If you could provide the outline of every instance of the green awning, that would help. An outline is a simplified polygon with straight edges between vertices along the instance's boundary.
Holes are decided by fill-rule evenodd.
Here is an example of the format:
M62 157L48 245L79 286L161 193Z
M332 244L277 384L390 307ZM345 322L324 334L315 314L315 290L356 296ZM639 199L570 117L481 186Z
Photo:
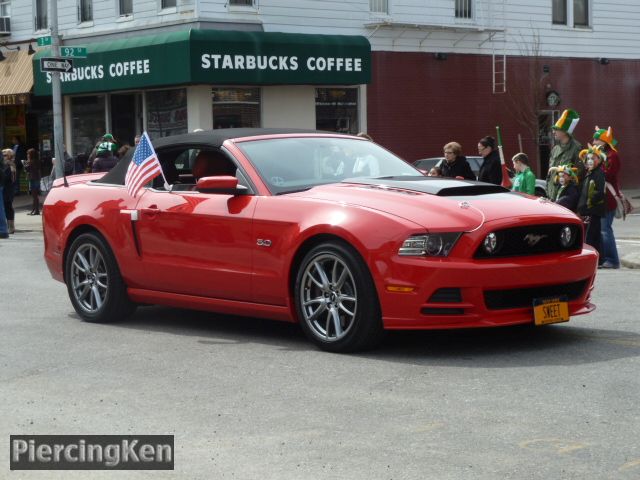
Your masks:
M300 34L211 30L188 30L91 44L87 44L88 58L75 58L73 72L61 74L63 94L72 94L162 87L172 85L204 84L223 85L280 85L284 84L349 85L370 83L370 43L362 36ZM40 72L40 58L52 56L49 48L34 55L35 95L51 95L50 74Z

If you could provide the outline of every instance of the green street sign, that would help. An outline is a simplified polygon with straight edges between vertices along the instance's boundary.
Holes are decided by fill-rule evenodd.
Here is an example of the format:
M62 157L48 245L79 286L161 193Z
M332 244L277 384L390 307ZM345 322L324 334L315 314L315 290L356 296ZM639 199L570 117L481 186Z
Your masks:
M60 46L60 57L79 58L87 58L87 47L69 46Z
M38 37L37 40L37 45L40 46L47 46L51 45L52 41L51 36L44 36L42 37Z

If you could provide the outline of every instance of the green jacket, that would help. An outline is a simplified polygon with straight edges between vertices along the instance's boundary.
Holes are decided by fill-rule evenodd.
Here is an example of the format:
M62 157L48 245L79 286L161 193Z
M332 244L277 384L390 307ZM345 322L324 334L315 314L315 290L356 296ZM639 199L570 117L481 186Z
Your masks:
M525 171L518 172L514 178L513 183L512 191L521 192L533 195L535 194L535 182L536 178L534 174L530 168L526 167Z
M569 142L565 145L559 144L555 145L551 151L549 162L549 168L556 167L563 165L570 165L577 168L577 174L579 185L584 177L584 165L582 161L579 157L579 153L582 148L581 144L571 137ZM554 182L556 174L547 174L547 194L548 198L556 198L559 185Z

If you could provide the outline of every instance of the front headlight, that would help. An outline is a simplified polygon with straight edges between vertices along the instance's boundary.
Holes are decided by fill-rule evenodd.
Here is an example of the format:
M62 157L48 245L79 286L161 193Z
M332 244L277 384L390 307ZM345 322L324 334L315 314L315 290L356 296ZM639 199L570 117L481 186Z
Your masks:
M437 256L446 257L452 249L462 233L434 233L423 235L415 235L406 239L397 253L402 256Z

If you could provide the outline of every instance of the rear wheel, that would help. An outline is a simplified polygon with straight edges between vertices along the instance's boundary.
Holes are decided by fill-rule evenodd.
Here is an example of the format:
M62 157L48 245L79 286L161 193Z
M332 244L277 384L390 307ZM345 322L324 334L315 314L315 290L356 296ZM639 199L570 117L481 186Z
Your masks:
M348 352L371 348L381 341L383 333L380 309L375 287L367 266L355 250L349 246L338 242L328 242L314 247L305 257L297 273L294 293L297 311L301 326L307 336L317 345L324 350L336 352Z
M65 276L69 296L74 308L83 320L91 322L104 323L117 321L127 317L135 310L135 304L130 301L115 258L110 248L102 237L94 233L86 233L78 236L73 242L66 257Z

